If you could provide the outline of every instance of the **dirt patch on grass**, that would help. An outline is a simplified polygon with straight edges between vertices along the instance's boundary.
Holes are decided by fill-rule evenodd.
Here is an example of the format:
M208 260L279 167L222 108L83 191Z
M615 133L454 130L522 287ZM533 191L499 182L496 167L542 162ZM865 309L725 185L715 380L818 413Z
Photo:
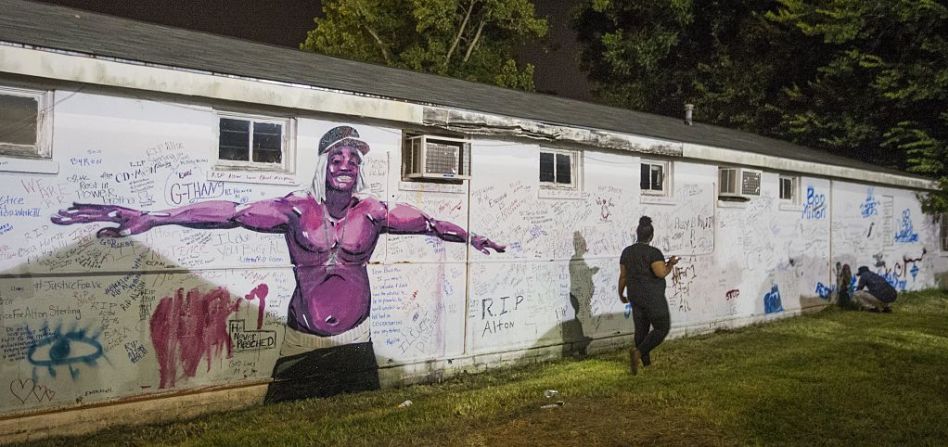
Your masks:
M550 402L539 399L535 406L525 407L516 412L510 419L476 426L458 427L452 433L432 439L431 445L506 446L568 445L597 446L656 445L670 446L729 445L735 444L709 422L672 408L647 408L613 405L615 401L603 402L595 398L564 399L564 406L550 409L543 409L539 407Z

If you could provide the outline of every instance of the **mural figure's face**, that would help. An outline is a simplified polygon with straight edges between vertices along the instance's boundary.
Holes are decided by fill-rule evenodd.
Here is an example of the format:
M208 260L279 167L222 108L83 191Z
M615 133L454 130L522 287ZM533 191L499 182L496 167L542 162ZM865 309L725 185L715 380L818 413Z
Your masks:
M331 150L328 159L326 178L327 187L335 190L347 192L353 192L360 173L361 154L358 149L350 146L343 145Z

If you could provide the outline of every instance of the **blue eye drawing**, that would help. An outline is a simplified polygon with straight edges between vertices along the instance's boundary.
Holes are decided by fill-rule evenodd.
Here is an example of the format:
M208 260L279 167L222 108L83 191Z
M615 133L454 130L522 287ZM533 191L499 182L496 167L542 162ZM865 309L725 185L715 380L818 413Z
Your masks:
M103 348L98 339L100 332L91 334L85 329L71 329L63 332L60 325L51 333L45 325L39 335L35 337L32 331L28 331L31 342L28 352L27 359L34 367L34 376L37 368L46 368L50 376L56 377L56 367L65 366L74 380L78 377L79 371L75 366L79 364L95 365L97 360L103 356Z

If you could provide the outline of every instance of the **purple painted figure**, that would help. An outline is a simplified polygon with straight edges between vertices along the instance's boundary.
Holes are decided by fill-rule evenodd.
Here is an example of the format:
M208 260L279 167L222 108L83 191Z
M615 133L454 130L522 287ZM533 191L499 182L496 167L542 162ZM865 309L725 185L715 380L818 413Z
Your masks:
M434 219L414 207L404 204L388 204L370 196L354 195L364 187L361 164L370 147L351 126L338 126L328 131L321 139L318 149L318 160L312 191L296 192L284 197L243 204L226 201L207 201L162 211L142 211L111 205L76 204L52 217L53 223L62 225L108 221L119 225L98 230L97 237L121 237L141 233L160 225L179 225L191 228L222 229L241 227L259 232L284 234L296 275L297 285L289 306L288 326L296 330L321 336L337 335L356 327L369 316L371 297L367 266L381 233L431 235L450 242L470 242L474 248L486 254L493 250L502 253L506 247L481 236L470 234L456 224Z

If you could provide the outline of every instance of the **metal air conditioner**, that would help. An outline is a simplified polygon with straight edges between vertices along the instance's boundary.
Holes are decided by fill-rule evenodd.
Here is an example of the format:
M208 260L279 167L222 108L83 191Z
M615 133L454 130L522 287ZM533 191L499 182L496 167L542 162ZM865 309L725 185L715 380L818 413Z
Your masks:
M719 198L732 198L748 200L752 197L760 196L761 171L742 168L734 168L727 167L723 168L719 168Z
M411 179L470 179L470 140L430 135L416 135L405 138L403 146L403 177Z

